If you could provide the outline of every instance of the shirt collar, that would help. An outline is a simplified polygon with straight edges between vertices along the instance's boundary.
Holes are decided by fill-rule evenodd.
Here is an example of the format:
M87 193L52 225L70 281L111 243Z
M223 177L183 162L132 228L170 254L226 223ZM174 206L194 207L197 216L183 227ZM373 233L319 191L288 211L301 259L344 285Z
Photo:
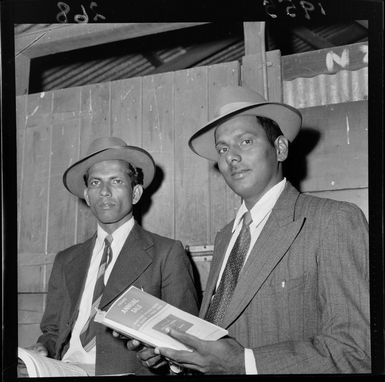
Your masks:
M278 183L268 190L261 198L252 208L250 211L252 219L253 220L250 226L250 230L256 227L266 215L268 213L271 211L286 185L286 178L282 178L284 179ZM244 214L248 210L243 200L235 218L232 230L233 233L237 229L241 222Z
M131 217L128 221L123 224L110 235L114 238L112 242L121 241L125 241L125 240L132 229L135 221L133 217ZM105 239L109 234L98 224L97 229L97 240L100 245L103 244Z

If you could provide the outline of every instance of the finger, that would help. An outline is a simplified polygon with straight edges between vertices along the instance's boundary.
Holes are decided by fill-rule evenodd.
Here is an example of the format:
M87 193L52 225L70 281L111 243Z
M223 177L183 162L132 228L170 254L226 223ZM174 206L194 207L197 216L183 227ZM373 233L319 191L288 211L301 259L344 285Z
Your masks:
M155 353L162 354L168 362L170 364L174 364L180 367L197 371L202 371L203 369L197 364L198 360L196 357L195 353L187 351L174 351L173 349L165 348L155 348L154 351Z
M142 346L142 345L139 341L134 339L135 340L128 340L126 344L126 347L129 349L127 350L138 351Z
M157 369L161 367L163 367L167 365L169 363L163 359L161 360L163 361L161 361L157 364L152 367L152 368Z
M144 347L144 348L139 351L138 351L137 355L141 360L145 361L152 358L156 357L160 359L161 357L160 355L156 354L155 353L153 348L148 348Z
M150 368L153 368L161 363L164 364L166 363L165 359L161 356L156 356L145 359L138 357L143 364Z
M124 338L124 336L120 334L121 333L115 331L114 329L112 332L113 337L118 338Z
M112 335L116 338L118 338L124 340L131 340L131 337L129 337L118 332L114 331L112 331Z
M167 334L181 342L191 348L195 349L199 348L199 347L202 342L198 337L189 334L185 332L181 332L181 331L175 329L167 328L166 331Z
M173 362L180 363L180 364L185 363L190 363L193 361L191 361L193 353L189 351L177 351L173 349L167 348L155 348L153 353L161 355Z

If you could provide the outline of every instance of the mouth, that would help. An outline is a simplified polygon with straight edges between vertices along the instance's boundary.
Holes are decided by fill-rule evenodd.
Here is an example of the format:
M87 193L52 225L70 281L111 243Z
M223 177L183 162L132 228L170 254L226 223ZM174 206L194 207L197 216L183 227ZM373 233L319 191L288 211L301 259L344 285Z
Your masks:
M98 208L103 210L107 210L113 208L115 205L115 203L111 201L102 201L98 203Z
M231 177L235 179L240 179L244 178L249 171L248 169L232 169L230 173Z

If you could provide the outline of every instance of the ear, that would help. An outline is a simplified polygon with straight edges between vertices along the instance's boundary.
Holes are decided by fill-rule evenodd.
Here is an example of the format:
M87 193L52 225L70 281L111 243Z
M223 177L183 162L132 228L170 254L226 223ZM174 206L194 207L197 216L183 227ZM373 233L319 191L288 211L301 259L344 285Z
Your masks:
M274 143L277 155L277 160L280 162L282 162L286 160L288 156L289 148L289 142L287 138L282 135L278 137L277 137Z
M83 193L84 197L85 200L88 206L90 206L88 194L88 190L89 189L85 188Z
M135 185L132 192L132 204L137 204L139 201L143 193L143 189L142 185L138 185L140 184L136 185Z

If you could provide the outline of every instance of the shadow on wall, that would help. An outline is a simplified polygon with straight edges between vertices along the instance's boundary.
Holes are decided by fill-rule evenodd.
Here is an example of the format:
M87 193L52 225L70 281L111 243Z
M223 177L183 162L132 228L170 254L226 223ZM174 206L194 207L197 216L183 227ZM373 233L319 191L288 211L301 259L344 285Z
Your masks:
M161 185L164 179L164 171L160 167L156 165L154 178L150 186L145 189L139 202L139 203L134 206L133 210L133 214L136 221L142 226L142 221L143 217L150 209L152 205L152 196L157 192Z
M295 141L289 145L289 157L285 160L283 168L284 176L301 192L301 182L307 178L307 155L316 147L320 140L321 134L318 130L308 127L302 127Z

